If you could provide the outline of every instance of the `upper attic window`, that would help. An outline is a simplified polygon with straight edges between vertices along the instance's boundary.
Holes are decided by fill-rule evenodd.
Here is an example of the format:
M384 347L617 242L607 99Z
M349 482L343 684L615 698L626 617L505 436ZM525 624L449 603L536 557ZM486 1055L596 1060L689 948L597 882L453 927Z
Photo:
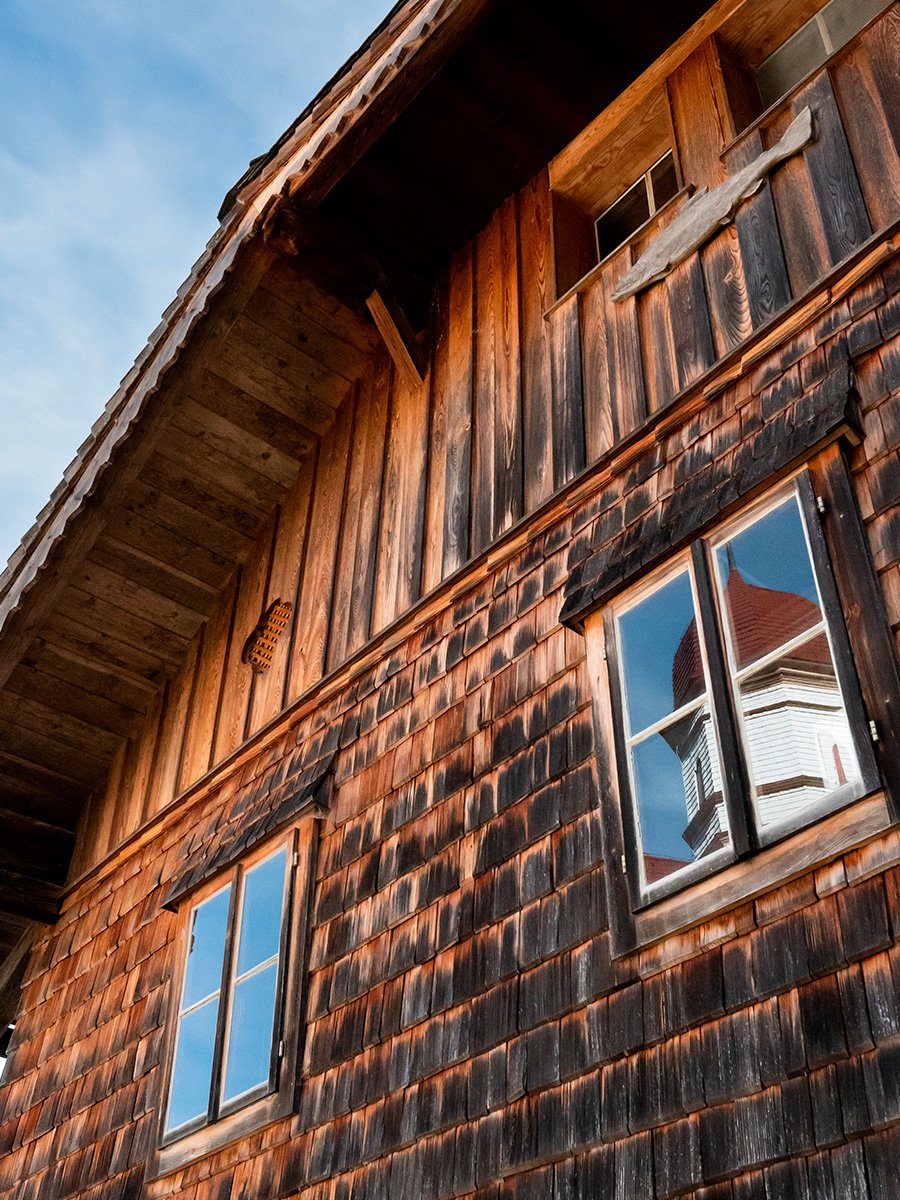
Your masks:
M798 29L757 67L755 73L763 108L768 108L841 48L884 8L886 0L830 0L823 8Z
M678 183L673 154L670 149L647 171L595 219L598 258L599 262L626 241L652 217L669 200L678 192Z

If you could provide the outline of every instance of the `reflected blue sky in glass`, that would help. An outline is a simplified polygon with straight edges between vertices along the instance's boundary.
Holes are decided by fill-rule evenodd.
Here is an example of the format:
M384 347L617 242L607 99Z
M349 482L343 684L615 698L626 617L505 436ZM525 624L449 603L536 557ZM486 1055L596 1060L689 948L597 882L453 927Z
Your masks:
M281 931L286 851L283 846L277 853L247 871L244 878L239 944L235 974L239 975L278 953Z
M633 748L634 772L642 838L642 850L646 854L692 861L693 853L682 836L688 822L688 818L681 760L661 734L655 734Z
M219 1002L217 997L189 1013L180 1020L177 1047L171 1087L167 1129L173 1129L206 1114L208 1109L217 1018Z
M818 605L818 597L801 519L796 498L791 497L780 506L718 548L717 555L720 576L723 582L727 580L729 571L727 547L730 546L737 567L745 581L756 586L795 593Z
M232 1099L268 1081L272 1046L277 975L277 962L235 984L232 1008L223 1100Z
M632 734L636 734L673 711L672 666L677 649L694 616L693 598L688 574L684 571L638 604L621 615L619 619L626 697Z
M229 885L196 908L192 916L189 950L185 974L185 983L181 1005L182 1010L218 990L221 985L222 969L231 889Z

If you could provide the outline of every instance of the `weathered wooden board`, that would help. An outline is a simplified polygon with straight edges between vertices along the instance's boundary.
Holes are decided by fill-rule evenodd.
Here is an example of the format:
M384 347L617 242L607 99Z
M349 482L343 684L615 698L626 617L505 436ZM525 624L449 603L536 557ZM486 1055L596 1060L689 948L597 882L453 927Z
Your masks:
M309 542L307 546L295 618L297 635L293 644L287 695L291 700L299 695L319 677L325 665L331 617L335 569L353 420L355 395L351 395L341 410L330 434L324 438L320 447L313 493Z
M568 300L554 309L550 318L552 406L551 428L554 490L560 488L583 469L586 461L582 359L579 303L577 295L572 295Z
M588 462L596 461L613 446L615 439L614 421L608 364L607 328L605 318L605 280L599 275L578 297L580 310L579 319L582 343L582 384L583 388L586 456Z
M550 201L547 175L544 171L519 194L519 224L521 303L521 352L523 421L522 432L524 469L525 511L532 511L553 492L553 397L550 367L550 327L544 316L553 299L553 271L550 259Z
M747 293L747 301L753 327L757 328L783 309L790 301L792 295L770 183L765 181L756 195L743 203L736 214L735 223ZM762 153L763 147L759 131L755 130L737 143L727 154L726 161L731 171L737 171Z
M214 761L220 761L245 740L251 699L255 676L249 664L243 661L243 649L247 639L260 620L261 614L275 596L270 594L268 587L274 549L275 522L271 519L264 528L241 572L239 589L236 600L232 633L223 665L220 684L221 696L213 754Z
M868 212L875 227L882 227L897 219L900 209L900 82L896 65L900 59L900 14L895 5L874 25L865 32L857 47L835 64L831 76L843 126L853 157Z
M471 526L473 499L473 404L474 376L473 348L474 310L474 259L471 245L467 245L454 256L449 267L448 360L449 376L445 409L447 430L443 534L443 573L445 577L461 566L469 557L471 545Z
M390 417L388 428L379 528L377 569L374 588L373 633L390 623L421 595L429 424L428 411L429 379L418 385L395 371L392 378Z

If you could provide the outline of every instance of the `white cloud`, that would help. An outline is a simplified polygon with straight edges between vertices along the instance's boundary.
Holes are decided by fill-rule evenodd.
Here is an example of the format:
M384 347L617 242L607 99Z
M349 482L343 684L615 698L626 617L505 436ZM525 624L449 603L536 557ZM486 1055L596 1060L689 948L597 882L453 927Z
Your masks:
M0 562L8 556L48 497L95 419L127 370L213 231L218 203L252 156L264 151L389 9L389 0L258 0L253 9L237 0L142 0L78 0L7 0L0 25L0 274Z

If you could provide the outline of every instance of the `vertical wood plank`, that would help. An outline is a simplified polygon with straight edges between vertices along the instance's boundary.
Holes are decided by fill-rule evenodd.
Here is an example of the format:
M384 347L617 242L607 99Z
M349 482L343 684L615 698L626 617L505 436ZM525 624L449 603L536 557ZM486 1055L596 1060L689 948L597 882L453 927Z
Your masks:
M719 232L699 253L703 269L716 359L725 355L752 334L753 326L738 237L734 225L730 224Z
M170 683L167 690L160 733L160 750L157 755L150 784L147 817L152 816L173 801L177 793L179 771L193 688L199 648L199 642L195 641L192 645L185 663L178 675Z
M627 245L609 258L604 273L607 354L607 366L614 436L618 442L640 424L647 415L646 391L644 381L636 300L634 296L615 303L609 297L617 282L633 263L632 248Z
M713 364L716 354L710 318L709 304L701 262L697 254L672 269L667 281L675 352L680 386L684 389Z
M221 680L232 622L232 616L240 575L238 571L228 585L201 635L195 686L193 690L178 786L179 793L203 776L211 767Z
M314 451L302 464L296 481L281 507L275 536L272 568L266 603L280 599L290 601L294 607L290 623L275 649L272 664L268 671L256 677L252 689L247 729L250 736L279 713L283 707L291 657L291 648L297 629L297 591L306 549L309 513L317 457Z
M664 280L646 289L636 297L636 309L638 317L647 407L649 413L658 411L675 395L679 387L678 369L675 357L668 287ZM633 254L635 258L643 254L653 240L676 216L681 206L674 206L661 215L645 236L635 240Z
M447 462L447 392L449 380L449 281L446 275L438 282L432 313L432 350L430 396L430 443L429 447L425 539L423 562L423 592L427 593L441 581L442 575L444 515L445 507Z
M582 341L582 363L586 456L588 462L596 461L614 445L614 433L608 374L604 284L602 278L597 278L579 297L581 337Z
M446 404L446 423L447 427L442 574L446 577L461 566L469 557L471 508L474 489L472 475L474 298L474 266L471 242L461 249L451 260L449 276L450 307L448 337L448 377Z
M380 463L366 462L366 455L371 408L365 388L359 385L356 390L355 410L346 490L341 515L341 529L337 557L332 618L327 654L327 669L331 670L346 657L351 616L356 600L355 591L355 571L362 495L367 476L372 473L380 476Z
M493 388L494 426L494 510L492 524L492 540L510 528L522 515L524 494L523 475L522 415L520 364L518 228L517 200L514 194L502 205L496 216L499 276L494 313L495 378Z
M474 354L473 439L473 474L471 540L471 554L476 555L491 542L494 514L495 449L494 444L494 393L496 388L498 347L496 342L500 276L498 222L496 213L490 224L479 233L475 241L474 286L475 298Z
M721 69L713 38L705 41L681 63L668 79L666 85L683 181L687 185L714 187L726 177L721 157L723 146L733 136L730 114L722 85Z
M424 530L425 486L427 467L429 378L423 384L415 385L395 372L393 377L390 420L382 502L373 627L373 633L388 624L410 606L420 596Z
M818 213L805 155L801 153L786 160L771 174L769 183L774 201L792 293L795 297L803 294L826 272L830 264L827 244ZM796 114L788 108L770 122L764 130L764 148L769 148L779 140Z
M841 121L828 72L823 70L795 99L792 107L795 114L808 105L815 113L817 136L804 152L808 166L812 188L832 265L839 263L869 238L872 230L853 161Z
M580 311L577 295L572 295L564 304L555 308L550 318L551 336L553 467L554 491L561 487L583 469L586 461L580 325Z
M770 183L766 181L757 193L739 207L735 217L735 225L742 261L752 327L756 328L785 308L792 298L791 288ZM734 173L761 154L764 148L759 130L754 130L729 152L726 160L730 173Z
M152 810L151 786L158 755L166 751L161 745L162 723L169 690L168 684L158 692L153 705L144 718L140 733L134 740L136 750L132 799L128 821L128 833L132 832L146 820Z
M386 450L391 401L391 362L385 354L376 364L369 380L366 397L369 409L366 440L364 480L360 500L359 525L354 562L354 593L348 623L348 653L358 649L372 633L375 585L379 548L379 533L383 497Z
M222 695L216 729L214 761L220 761L244 741L254 677L251 667L242 660L242 651L248 637L259 621L265 604L271 563L275 523L274 517L264 525L241 573L241 581L236 603L232 637L229 642L222 679Z
M673 272L669 292L675 331L675 343L681 386L685 386L750 333L751 322L738 245L732 228L718 234L694 258ZM734 134L730 109L726 97L720 60L714 40L709 38L681 64L666 83L684 183L713 188L724 180L727 173L721 157L723 147ZM682 319L681 304L689 304L691 320ZM691 332L690 323L697 324L696 336Z
M900 12L895 6L866 31L858 46L832 69L833 86L867 208L875 227L883 227L896 219L900 210L900 78L896 65L900 60Z
M521 306L521 346L525 509L531 512L553 492L551 351L549 322L543 317L552 300L552 264L550 260L550 207L548 175L544 170L520 193L519 206Z
M309 542L305 558L296 617L296 637L289 674L288 701L298 697L321 676L325 665L330 625L337 553L356 394L351 393L340 408L334 424L321 443L313 492Z

